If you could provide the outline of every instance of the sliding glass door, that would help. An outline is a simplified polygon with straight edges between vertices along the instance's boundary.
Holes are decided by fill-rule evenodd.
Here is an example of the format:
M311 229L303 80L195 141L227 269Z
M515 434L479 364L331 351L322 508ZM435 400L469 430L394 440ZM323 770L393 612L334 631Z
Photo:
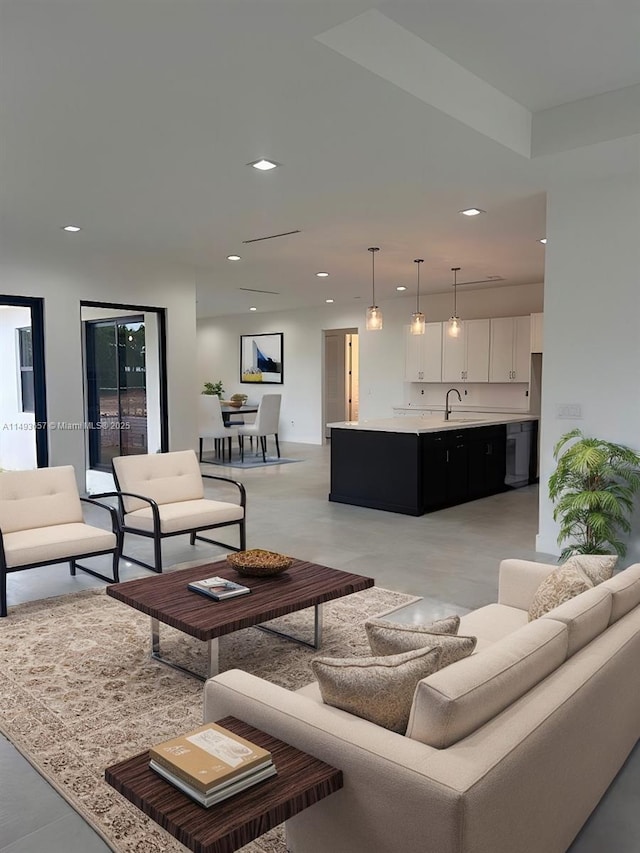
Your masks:
M110 470L112 457L148 453L146 346L144 315L122 318L85 321L87 362L89 430L89 466L99 470Z

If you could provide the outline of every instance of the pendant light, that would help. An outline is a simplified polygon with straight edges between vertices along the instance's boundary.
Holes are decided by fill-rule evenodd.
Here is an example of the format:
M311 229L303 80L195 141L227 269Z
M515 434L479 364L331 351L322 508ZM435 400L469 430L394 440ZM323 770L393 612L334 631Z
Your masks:
M420 266L424 261L424 259L415 259L414 262L416 264L417 274L417 287L416 310L412 315L410 329L412 335L425 335L425 315L420 310L419 302L420 292Z
M366 330L373 331L382 329L383 325L383 319L382 312L375 303L375 253L379 251L379 247L371 247L367 250L372 253L372 304L367 308L366 317Z
M457 267L451 269L453 273L454 303L452 316L449 318L448 335L453 338L459 337L461 326L461 321L457 314L457 273L461 268Z

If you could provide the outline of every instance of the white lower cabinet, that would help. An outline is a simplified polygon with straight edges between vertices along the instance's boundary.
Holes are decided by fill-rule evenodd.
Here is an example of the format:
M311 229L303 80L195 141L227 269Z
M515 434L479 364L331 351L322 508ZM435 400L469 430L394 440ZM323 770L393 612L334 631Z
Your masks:
M489 382L489 353L490 319L462 320L459 337L455 338L450 337L446 332L443 336L442 357L442 382Z

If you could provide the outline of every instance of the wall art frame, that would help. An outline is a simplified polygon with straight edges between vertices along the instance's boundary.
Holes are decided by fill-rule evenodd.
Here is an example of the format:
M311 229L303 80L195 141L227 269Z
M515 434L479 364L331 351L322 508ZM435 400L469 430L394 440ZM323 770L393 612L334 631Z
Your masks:
M283 352L283 342L284 334L280 332L240 336L240 384L283 384L284 371Z

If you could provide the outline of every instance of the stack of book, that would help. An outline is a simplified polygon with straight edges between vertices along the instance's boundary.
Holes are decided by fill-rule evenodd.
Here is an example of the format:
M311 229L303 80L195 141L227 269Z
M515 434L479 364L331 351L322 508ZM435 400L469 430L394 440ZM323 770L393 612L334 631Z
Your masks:
M252 591L248 587L226 579L222 577L215 576L203 580L191 582L187 584L188 589L192 591L209 597L217 601L221 601L230 598L250 593Z
M161 776L205 807L209 807L277 773L270 752L213 723L208 723L191 732L160 744L150 749L150 767Z

